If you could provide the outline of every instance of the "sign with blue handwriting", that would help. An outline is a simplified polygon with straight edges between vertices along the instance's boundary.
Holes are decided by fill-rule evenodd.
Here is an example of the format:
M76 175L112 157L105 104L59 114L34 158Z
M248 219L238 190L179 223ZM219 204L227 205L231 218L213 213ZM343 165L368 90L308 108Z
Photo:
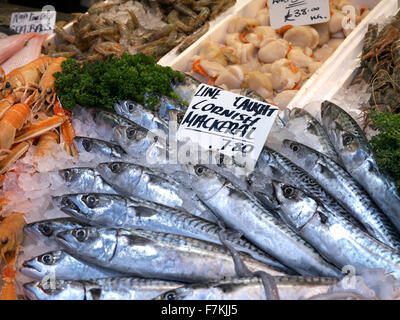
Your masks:
M264 101L259 101L218 88L204 84L200 84L181 122L176 135L178 141L182 141L190 139L192 143L198 144L202 149L206 150L215 151L236 159L241 159L241 165L251 170L253 169L275 120L278 114L279 108Z
M272 28L278 29L284 26L291 25L295 26L317 24L329 21L330 17L330 13L329 0L268 0L268 6L270 10L271 24Z

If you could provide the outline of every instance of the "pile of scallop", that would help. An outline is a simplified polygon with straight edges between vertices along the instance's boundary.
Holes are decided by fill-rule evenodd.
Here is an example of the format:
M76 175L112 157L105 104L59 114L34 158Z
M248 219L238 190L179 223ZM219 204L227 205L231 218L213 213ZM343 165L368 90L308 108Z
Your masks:
M229 22L226 35L222 44L208 40L203 42L199 54L192 57L192 65L193 75L210 84L222 87L227 90L233 90L241 88L249 88L255 91L269 102L285 108L301 87L334 51L369 12L369 8L357 8L350 2L346 0L335 0L330 3L331 11L331 17L329 22L308 26L286 26L276 30L271 27L269 9L265 8L259 11L254 18L235 16ZM352 24L345 12L354 8L355 20L352 28L342 28Z

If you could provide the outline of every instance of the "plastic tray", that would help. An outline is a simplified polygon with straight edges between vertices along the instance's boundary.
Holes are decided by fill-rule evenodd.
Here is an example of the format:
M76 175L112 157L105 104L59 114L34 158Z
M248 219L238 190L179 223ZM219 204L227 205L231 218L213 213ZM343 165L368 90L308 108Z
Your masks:
M373 9L324 63L302 87L292 100L288 107L296 106L301 107L310 101L323 98L329 99L341 86L351 73L354 68L357 64L357 58L361 51L362 47L362 40L367 28L367 25L373 21L377 21L385 17L392 15L398 7L398 0L352 0L351 2L359 8L366 7ZM218 43L222 43L226 35L228 26L232 17L227 17L220 21L196 42L178 56L174 56L172 52L163 57L158 63L182 72L187 72L191 70L191 58L199 53L204 41L210 40ZM255 17L257 13L260 9L265 7L265 0L254 0L252 1L239 1L233 9L233 15L238 15L248 17Z

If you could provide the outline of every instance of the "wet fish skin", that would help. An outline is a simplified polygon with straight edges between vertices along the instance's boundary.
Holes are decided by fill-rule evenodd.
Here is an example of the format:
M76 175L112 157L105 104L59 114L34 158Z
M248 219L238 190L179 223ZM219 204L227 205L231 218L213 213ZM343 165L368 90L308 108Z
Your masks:
M94 109L89 111L91 115L93 120L96 124L100 126L107 125L111 127L112 128L114 128L118 126L126 126L141 127L134 122L125 117L122 116L116 113L113 113L108 111L96 109Z
M58 250L45 253L24 262L20 270L24 275L37 279L42 279L49 274L54 275L55 279L64 280L86 280L97 279L126 276L126 274L103 268L94 265L75 258L66 252L61 250Z
M64 212L88 224L106 227L119 228L117 227L150 230L158 232L171 233L220 244L218 233L221 229L219 226L204 219L200 218L179 210L174 209L137 198L128 198L117 195L105 194L71 194L57 197L54 197L55 204ZM227 239L233 245L235 249L247 253L257 260L279 269L286 273L294 273L275 259L266 254L246 240L239 238L236 232L230 232L227 229Z
M176 94L178 94L181 100L184 101L190 102L192 99L199 85L202 84L201 82L190 75L185 73L183 81L171 81L171 87Z
M213 170L204 166L197 166L193 167L187 166L187 173L192 179L188 179L199 196L216 215L229 227L242 233L246 239L250 241L261 249L277 259L282 263L302 275L313 276L319 275L333 277L341 277L340 273L336 268L325 261L314 249L295 233L282 221L275 214L264 208L254 196L247 192L240 189Z
M142 127L150 131L154 131L156 133L162 131L168 134L168 128L157 116L157 114L140 104L130 100L121 100L114 104L114 110L120 115L132 121Z
M42 284L38 282L33 282L24 284L24 292L27 297L32 300L148 300L153 298L163 292L173 289L182 285L181 283L167 281L129 277L123 277L119 278L113 278L95 279L87 281L65 280L55 280L55 290L44 288Z
M65 185L72 190L79 192L89 192L110 193L117 194L118 192L111 187L100 175L94 168L84 167L76 167L70 168L62 169L58 171L59 176L65 181Z
M286 157L272 149L266 146L265 145L262 152L268 153L271 161L275 167L280 167L279 171L287 174L284 180L276 179L272 179L278 181L287 183L293 185L295 185L303 190L308 194L311 195L324 204L326 209L336 213L339 213L357 227L364 229L364 227L352 216L329 194L323 189L313 177Z
M373 151L367 139L355 120L351 116L338 106L325 100L321 107L321 117L325 128L348 173L364 188L379 207L390 219L400 232L400 197L396 189L394 182L379 169L376 163Z
M118 271L131 274L139 277L188 282L208 281L234 277L235 273L233 261L230 254L224 247L208 242L171 234L142 230L86 227L62 232L57 234L56 241L70 253L95 264ZM247 254L239 253L243 260L249 269L264 271L272 275L283 275L282 272L253 259Z
M289 140L283 141L283 153L289 157L292 161L313 176L320 185L328 192L365 227L372 236L394 249L400 252L400 237L395 227L387 217L372 201L369 196L355 180L340 166L328 157L300 143Z
M159 165L168 164L168 162L165 136L157 135L141 127L125 126L119 126L114 129L114 136L119 145L128 153L130 157L143 164L154 165Z
M159 102L155 107L160 118L164 118L167 117L170 110L175 110L179 111L184 112L187 110L187 105L179 101L167 96L163 95L157 95ZM191 100L187 101L190 102Z
M57 233L62 231L76 229L74 228L90 226L89 225L74 218L56 218L54 219L43 220L27 224L24 228L24 232L29 236L36 239L47 241L47 240L54 241Z
M346 265L352 265L358 275L364 268L385 268L386 272L391 272L393 276L400 278L400 255L389 247L357 228L339 214L326 210L325 206L319 203L314 199L295 187L278 182L273 182L277 199L286 217L296 231L322 254L327 259L340 268Z
M200 284L187 285L165 292L153 300L265 300L266 298L264 289L260 278L255 277L253 278L246 278L227 280L216 282ZM274 278L278 289L281 300L296 300L307 299L315 295L326 293L332 285L336 284L340 280L333 278L317 278L296 276L284 277L278 276Z
M125 195L137 197L163 205L175 208L180 208L192 214L214 222L216 221L214 214L206 207L193 191L171 179L161 172L147 168L137 164L125 162L108 162L104 163L100 163L96 168L106 182L110 183L114 188Z
M78 150L78 152L89 152L95 154L104 155L111 158L117 158L119 159L126 155L126 153L119 145L106 141L89 137L75 136L73 139L74 144Z
M341 165L341 161L331 141L322 124L308 112L302 108L294 108L286 113L289 120L289 125L288 129L290 130L296 127L302 129L303 134L305 134L308 139L304 139L304 141L298 141L314 149L332 159Z

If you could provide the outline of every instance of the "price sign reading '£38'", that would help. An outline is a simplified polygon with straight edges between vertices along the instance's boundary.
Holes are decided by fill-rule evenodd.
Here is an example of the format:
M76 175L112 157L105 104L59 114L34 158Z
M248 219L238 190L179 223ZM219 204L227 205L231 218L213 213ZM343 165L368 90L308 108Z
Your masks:
M179 141L190 139L192 143L195 143L205 150L213 150L228 156L241 159L241 164L249 169L253 169L275 120L278 114L278 107L267 103L259 101L204 84L201 84L198 88L181 122L176 136Z
M329 21L330 15L329 0L268 0L268 6L270 10L271 24L272 28L277 29L287 25L308 25L321 23Z

